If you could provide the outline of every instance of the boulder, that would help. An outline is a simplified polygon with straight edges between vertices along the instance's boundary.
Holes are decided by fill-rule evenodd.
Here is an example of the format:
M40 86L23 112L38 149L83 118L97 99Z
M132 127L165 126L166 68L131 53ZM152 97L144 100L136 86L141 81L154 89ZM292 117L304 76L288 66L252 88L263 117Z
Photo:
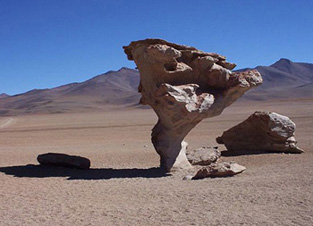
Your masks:
M183 140L189 132L201 121L206 118L217 116L228 106L234 102L248 90L262 83L262 78L260 74L257 70L249 70L245 72L234 72L230 71L237 65L227 62L224 56L214 53L209 53L198 50L196 48L172 43L159 39L147 39L132 42L127 46L123 47L128 59L135 61L140 74L140 83L138 90L142 96L140 102L142 104L150 105L156 113L158 117L158 121L152 131L152 142L157 152L160 156L160 163L161 167L168 171L175 169L187 169L192 166L187 159L186 154L187 143Z
M213 163L207 166L200 169L192 179L201 179L209 177L227 177L232 176L238 174L242 172L247 168L234 162L223 162L221 163Z
M208 165L215 162L220 158L221 154L221 152L216 148L207 147L203 147L201 148L200 148L192 150L188 150L186 153L187 158L189 162L193 165Z
M301 153L304 151L302 149L296 146L297 141L294 139L296 124L287 117L273 112L257 111L247 119L239 124L224 132L221 137L216 138L216 141L220 144L224 144L229 152L251 153L256 152L280 152L297 153Z
M71 155L64 154L58 153L48 153L44 154L38 155L37 159L40 164L43 165L49 165L66 167L70 168L83 169L89 169L90 167L90 160L84 157Z

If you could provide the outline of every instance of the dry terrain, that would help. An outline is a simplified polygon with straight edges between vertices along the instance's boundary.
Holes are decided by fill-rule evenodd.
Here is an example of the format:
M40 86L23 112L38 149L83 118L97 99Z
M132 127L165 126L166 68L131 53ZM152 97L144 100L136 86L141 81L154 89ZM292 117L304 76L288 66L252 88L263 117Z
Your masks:
M204 146L217 146L215 139L225 130L245 119L256 110L268 110L289 116L297 125L296 138L300 147L307 152L301 155L281 154L266 154L225 157L221 160L234 161L247 167L245 172L234 177L188 181L182 180L184 174L180 173L170 176L161 175L157 168L159 159L150 141L150 131L156 121L156 117L151 109L133 109L102 112L50 114L0 117L0 225L217 225L313 225L313 219L313 138L313 99L304 100L263 102L242 102L233 104L220 116L203 121L188 135L189 149ZM36 160L37 155L45 152L57 152L84 156L90 158L92 169L86 171L61 168L38 167ZM220 150L225 148L219 144Z

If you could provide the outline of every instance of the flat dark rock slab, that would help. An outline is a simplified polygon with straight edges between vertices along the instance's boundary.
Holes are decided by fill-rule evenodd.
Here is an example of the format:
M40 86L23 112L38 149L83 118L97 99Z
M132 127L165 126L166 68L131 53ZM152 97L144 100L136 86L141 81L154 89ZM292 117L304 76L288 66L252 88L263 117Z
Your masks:
M59 153L48 153L44 154L38 155L37 160L41 165L49 165L66 167L70 168L83 169L89 169L90 167L90 160L87 158L79 156L70 155Z

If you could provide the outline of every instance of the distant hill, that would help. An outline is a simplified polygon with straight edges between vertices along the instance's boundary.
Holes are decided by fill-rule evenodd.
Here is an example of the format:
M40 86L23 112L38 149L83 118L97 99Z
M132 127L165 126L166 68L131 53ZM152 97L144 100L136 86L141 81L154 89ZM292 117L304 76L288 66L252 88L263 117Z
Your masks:
M140 95L137 90L140 78L137 70L126 68L122 68L117 71L110 71L80 83L73 83L50 89L35 89L22 94L11 96L4 94L0 94L0 115L13 115L37 113L54 113L73 112L96 111L104 111L119 107L118 108L138 106ZM253 100L254 101L261 101L277 99L304 98L313 98L313 64L305 63L295 63L287 59L282 59L269 66L259 66L255 68L262 74L264 83L260 86L247 92L239 101ZM246 70L244 69L238 71Z
M58 113L67 112L100 111L107 110L119 106L127 107L139 102L140 97L137 90L139 82L139 74L137 70L126 68L122 68L117 71L110 71L104 74L99 75L84 82L78 83L73 83L50 89L35 89L25 93L0 99L0 115L14 115L34 113Z
M10 96L5 93L1 93L3 94L0 94L0 99L5 98Z
M305 63L296 63L291 61L283 58L275 63L269 66L259 66L255 68L262 74L263 80L263 84L255 89L250 90L244 95L243 100L258 100L280 99L301 98L313 98L313 64Z

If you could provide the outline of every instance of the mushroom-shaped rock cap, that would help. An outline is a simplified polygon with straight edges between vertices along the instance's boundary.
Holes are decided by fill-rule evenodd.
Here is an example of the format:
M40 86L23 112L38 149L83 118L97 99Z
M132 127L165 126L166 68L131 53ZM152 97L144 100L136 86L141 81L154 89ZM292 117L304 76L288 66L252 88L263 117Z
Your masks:
M192 128L205 118L219 115L224 109L235 101L249 89L262 83L262 77L258 71L254 70L238 73L230 72L237 65L226 61L226 57L215 53L209 53L198 50L193 47L171 43L161 39L148 39L133 42L123 48L129 60L134 60L140 73L140 84L138 90L142 94L141 103L150 105L155 111L159 118L159 121L153 129L152 136L152 141L157 152L161 157L161 164L168 172L172 167L179 168L187 168L191 166L186 157L185 152L187 145L183 140Z

